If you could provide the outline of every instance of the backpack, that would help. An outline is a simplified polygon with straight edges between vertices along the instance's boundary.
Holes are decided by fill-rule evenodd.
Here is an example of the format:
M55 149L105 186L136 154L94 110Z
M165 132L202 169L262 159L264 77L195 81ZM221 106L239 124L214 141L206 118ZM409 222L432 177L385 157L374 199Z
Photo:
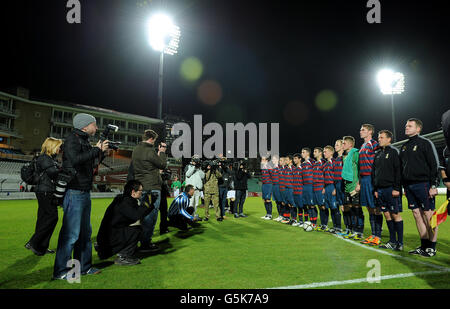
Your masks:
M40 179L43 174L43 173L39 174L38 172L37 163L37 158L40 156L35 156L30 162L22 166L20 171L21 179L26 183L29 185L38 185Z

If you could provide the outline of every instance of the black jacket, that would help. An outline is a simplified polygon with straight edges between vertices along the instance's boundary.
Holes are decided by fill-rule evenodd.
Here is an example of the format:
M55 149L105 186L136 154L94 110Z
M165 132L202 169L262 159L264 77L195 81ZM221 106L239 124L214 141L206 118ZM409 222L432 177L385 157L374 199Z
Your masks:
M224 168L220 168L219 171L222 175L223 176L219 178L218 183L219 188L225 189L229 190L230 188L231 183L233 180L233 175L229 169L225 167Z
M400 162L399 153L398 149L390 145L381 149L376 152L372 169L372 180L375 191L380 188L393 187L394 190L401 192L401 167Z
M55 159L55 156L51 157L45 154L41 154L37 159L37 172L42 175L39 180L39 183L36 185L35 192L55 192L55 186L54 182L56 179L60 171L60 166L59 168L58 163Z
M97 244L96 249L101 260L102 259L106 259L117 253L122 249L124 244L127 240L126 237L128 228L140 228L140 226L130 227L130 224L132 224L139 220L141 220L152 211L154 207L139 206L137 200L131 197L123 197L122 195L118 195L108 207L102 220L97 236Z
M69 190L70 189L85 191L90 191L93 183L94 170L96 166L96 161L99 162L103 157L102 151L97 147L92 147L89 142L89 134L75 128L67 137L64 142L63 157L63 169L71 172L74 176L72 180L68 185Z
M248 186L247 187L247 182L250 177L250 174L242 169L238 169L236 173L234 187L235 190L247 190Z
M408 138L408 141L401 147L400 154L400 158L402 169L402 183L407 184L424 182L428 182L432 185L439 186L439 177L438 173L439 161L435 146L430 140L418 135Z

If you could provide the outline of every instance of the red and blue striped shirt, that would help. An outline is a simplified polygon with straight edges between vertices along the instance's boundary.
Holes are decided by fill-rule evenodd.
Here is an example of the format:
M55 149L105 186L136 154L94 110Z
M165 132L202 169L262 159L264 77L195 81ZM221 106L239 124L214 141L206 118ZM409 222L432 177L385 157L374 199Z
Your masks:
M341 181L342 179L343 160L343 157L341 156L337 156L333 161L333 171L334 181Z
M363 144L363 145L359 151L359 159L360 175L362 176L366 176L371 175L372 169L373 164L375 156L375 152L379 149L379 145L378 142L373 139L371 139L371 140Z
M301 165L300 167L295 167L294 170L293 177L294 185L293 194L299 195L302 194L303 188L303 182L302 175L303 173Z
M288 188L294 188L294 178L293 180L294 175L293 175L295 166L292 165L290 166L286 166L284 170L284 172L285 178L284 176L285 183L285 187Z
M313 163L310 158L308 160L302 163L302 173L303 185L312 185L313 183Z
M323 190L324 186L324 180L323 165L324 163L322 158L321 160L315 161L313 165L313 190L315 191L319 191Z
M262 184L272 184L271 170L271 166L267 164L266 165L261 167L261 178Z
M279 171L279 185L280 191L285 191L286 184L285 183L286 181L285 176L285 170L286 166L280 166L278 167Z
M279 184L280 170L278 166L274 167L271 171L271 175L272 183L277 185Z
M333 159L329 160L326 160L326 161L323 165L324 181L325 185L332 184L334 184L334 171L333 167L334 161Z

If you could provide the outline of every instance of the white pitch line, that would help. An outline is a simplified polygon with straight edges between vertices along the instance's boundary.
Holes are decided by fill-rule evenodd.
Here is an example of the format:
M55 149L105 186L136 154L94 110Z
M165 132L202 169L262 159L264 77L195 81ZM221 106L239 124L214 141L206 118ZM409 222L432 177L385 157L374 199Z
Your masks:
M361 279L356 279L340 281L320 282L308 284L292 286L281 287L273 288L271 289L304 289L322 287L351 284L358 283L368 282L368 278L359 278ZM443 273L450 272L450 269L445 269L447 270L433 271L419 272L411 273L407 273L391 275L380 276L379 279L382 280L386 280L393 279L410 277L424 275L439 274ZM370 278L373 279L378 279L376 278Z

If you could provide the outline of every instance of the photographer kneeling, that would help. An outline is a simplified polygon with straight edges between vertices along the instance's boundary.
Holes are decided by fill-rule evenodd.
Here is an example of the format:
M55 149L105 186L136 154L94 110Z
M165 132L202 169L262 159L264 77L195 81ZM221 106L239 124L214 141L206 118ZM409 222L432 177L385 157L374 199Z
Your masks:
M190 206L190 198L194 195L195 189L192 185L186 185L184 192L177 196L172 202L169 209L168 213L169 225L180 229L184 231L188 230L187 224L191 225L198 220L193 216L194 212L194 208Z
M62 140L49 137L42 143L41 153L36 162L38 172L40 177L35 189L35 193L38 201L38 207L37 220L34 234L24 247L39 256L50 253L55 253L54 251L48 249L50 240L58 221L58 211L53 198L55 187L54 181L56 180L61 169L56 161L56 157L60 150L62 144Z
M140 264L140 260L134 257L137 248L137 244L142 235L143 231L140 221L154 209L154 205L150 205L148 194L142 205L138 205L142 195L143 187L141 182L136 180L131 180L125 185L123 195L118 195L111 204L106 211L97 236L97 244L96 249L101 259L106 259L115 254L118 254L114 264L121 265L133 265Z

